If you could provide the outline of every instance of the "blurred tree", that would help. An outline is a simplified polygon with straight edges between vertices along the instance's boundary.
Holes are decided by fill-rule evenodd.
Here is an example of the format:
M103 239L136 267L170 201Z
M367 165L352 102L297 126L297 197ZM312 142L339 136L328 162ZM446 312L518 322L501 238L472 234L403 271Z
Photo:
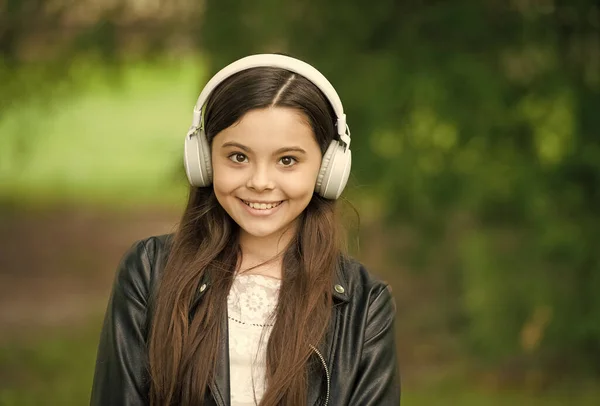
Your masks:
M383 210L380 220L391 220L390 225L409 222L422 232L421 249L414 257L432 259L418 266L424 271L441 251L442 238L453 240L452 269L438 269L439 276L453 286L466 322L467 339L478 353L497 360L516 353L543 363L560 360L596 368L600 363L600 257L596 247L600 237L600 41L600 2L591 0L433 1L305 1L282 5L273 1L247 2L207 0L201 45L217 68L247 53L281 51L309 60L330 77L344 101L353 135L354 175L361 186L361 196L378 199Z
M0 95L0 115L23 101L48 103L48 98L55 98L72 91L87 80L85 75L77 75L74 68L83 63L96 64L107 68L107 78L115 78L120 63L127 58L151 57L158 54L188 51L194 48L194 34L198 29L198 22L202 10L201 3L191 0L168 1L164 0L82 0L6 0L0 3L0 81L2 88Z
M72 68L78 64L99 61L116 77L122 60L133 57L151 57L180 50L200 49L214 70L239 57L256 52L286 52L315 64L330 78L343 99L353 136L353 174L362 194L356 200L376 201L381 214L368 216L375 221L385 221L392 236L399 224L412 224L420 242L412 254L417 269L443 280L454 295L458 313L448 326L460 326L470 347L483 357L499 360L517 354L539 363L559 362L598 369L600 358L600 260L600 135L600 2L596 0L458 0L451 2L424 0L360 2L356 0L306 1L297 2L210 0L204 2L153 0L76 1L6 0L0 3L0 113L31 100L44 103L87 79ZM392 261L407 261L398 257L400 242L390 239ZM447 256L444 267L435 266L440 255Z
M59 105L58 101L90 86L90 81L100 79L118 85L123 62L129 59L152 58L161 55L188 52L195 47L194 40L202 7L201 2L190 0L167 1L160 0L6 0L0 2L0 120L9 110L29 104L37 105L44 109L51 109ZM35 135L24 130L12 142L12 153L19 157L16 161L24 160L35 141Z

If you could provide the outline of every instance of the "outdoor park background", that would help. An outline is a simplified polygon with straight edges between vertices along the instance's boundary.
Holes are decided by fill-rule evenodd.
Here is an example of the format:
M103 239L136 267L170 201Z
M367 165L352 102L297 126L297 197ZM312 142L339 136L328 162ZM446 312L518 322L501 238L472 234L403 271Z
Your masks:
M353 175L345 196L360 212L360 224L349 215L352 252L392 285L398 308L397 323L404 405L598 405L600 396L600 1L568 0L345 1L117 0L2 0L0 10L0 405L82 405L88 403L99 329L115 269L122 254L137 239L174 230L187 193L182 164L183 140L197 95L212 72L239 57L258 52L284 52L306 60L324 72L342 96L352 133Z

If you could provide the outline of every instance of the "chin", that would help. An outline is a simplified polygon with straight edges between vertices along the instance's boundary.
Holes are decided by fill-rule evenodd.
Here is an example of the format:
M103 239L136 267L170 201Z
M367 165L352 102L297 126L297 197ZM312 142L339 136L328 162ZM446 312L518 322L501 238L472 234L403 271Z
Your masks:
M282 231L280 229L272 228L249 227L247 227L241 226L241 229L246 233L254 237L259 238L263 238L268 237Z

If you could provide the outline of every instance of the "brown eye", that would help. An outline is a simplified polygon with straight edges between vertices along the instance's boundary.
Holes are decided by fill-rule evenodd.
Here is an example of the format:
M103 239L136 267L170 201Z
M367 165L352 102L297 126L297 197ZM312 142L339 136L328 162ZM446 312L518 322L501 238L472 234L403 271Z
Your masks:
M241 153L235 153L231 155L230 154L229 159L236 163L243 163L247 162L247 156Z
M293 165L298 161L293 157L289 156L285 156L280 159L280 163L284 166L288 167Z

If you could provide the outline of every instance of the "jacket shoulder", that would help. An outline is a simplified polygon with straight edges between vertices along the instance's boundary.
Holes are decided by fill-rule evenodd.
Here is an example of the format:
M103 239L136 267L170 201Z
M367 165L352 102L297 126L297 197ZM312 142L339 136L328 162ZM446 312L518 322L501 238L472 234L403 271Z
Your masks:
M111 294L109 300L99 341L90 405L147 405L148 383L146 348L149 328L149 317L151 293L169 243L169 236L156 236L137 241L124 254L117 269Z
M156 250L160 251L169 248L172 242L173 238L173 234L164 234L162 235L157 235L151 236L137 241L137 243L141 244L149 250Z
M348 292L351 297L377 296L384 291L389 289L388 283L381 279L366 268L364 264L351 256L343 255L340 259L340 266L338 269L338 279L342 285L347 287Z
M170 245L172 238L171 234L153 236L136 241L122 257L116 276L115 285L124 291L134 295L140 300L146 302L154 285L162 270L167 259Z
M173 239L173 234L164 234L162 235L151 236L136 242L139 244L146 250L149 257L157 261L160 260L166 260L166 256L168 256Z

